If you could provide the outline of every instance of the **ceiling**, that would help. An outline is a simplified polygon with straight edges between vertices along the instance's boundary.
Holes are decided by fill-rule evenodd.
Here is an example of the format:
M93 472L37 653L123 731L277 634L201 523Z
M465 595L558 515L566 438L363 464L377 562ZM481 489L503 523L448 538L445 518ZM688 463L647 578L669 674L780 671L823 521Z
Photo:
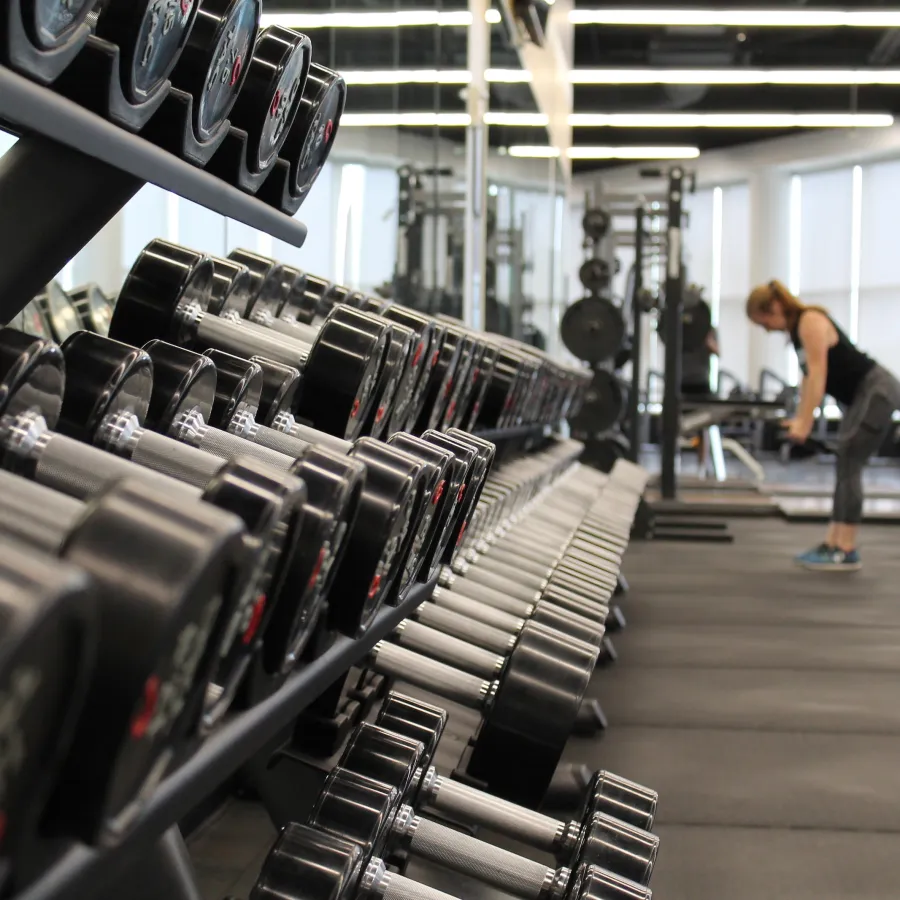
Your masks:
M695 69L699 68L752 69L845 69L890 68L900 65L900 29L866 28L756 28L577 25L575 31L575 68ZM887 112L900 114L900 86L663 85L574 85L575 113L702 112L810 113ZM432 27L312 29L315 58L340 70L402 69L415 68L466 70L466 27ZM704 150L733 146L789 133L790 129L756 128L610 128L576 127L573 136L574 145L691 145ZM352 85L349 90L347 112L466 112L461 85L408 84L393 86ZM444 11L466 9L461 0L303 0L264 0L265 12L389 11L426 8ZM538 112L528 84L492 84L491 111ZM491 126L490 137L493 147L548 143L542 128ZM491 67L519 68L518 58L501 25L492 26ZM674 9L695 5L684 2L647 3L576 0L576 8L595 9L600 7ZM754 0L752 9L802 9L804 0ZM854 3L817 1L814 9L853 9ZM574 163L577 172L617 163L587 161ZM895 2L867 0L866 9L896 9ZM462 141L462 129L442 128L440 136ZM719 9L734 10L731 4L717 4Z

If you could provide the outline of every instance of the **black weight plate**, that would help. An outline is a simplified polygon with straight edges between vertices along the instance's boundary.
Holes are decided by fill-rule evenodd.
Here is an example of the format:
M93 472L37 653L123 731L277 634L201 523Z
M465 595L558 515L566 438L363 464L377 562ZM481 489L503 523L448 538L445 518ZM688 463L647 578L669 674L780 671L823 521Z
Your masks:
M250 894L250 900L350 900L358 896L358 886L369 858L363 847L352 841L298 823L289 823L281 831L266 859L259 877Z
M284 267L272 260L244 249L236 249L230 252L227 260L245 266L249 270L251 280L250 291L252 299L252 307L243 317L253 319L255 313L266 315L276 318L281 315L286 300L284 285Z
M402 385L409 393L412 386L409 380L404 378L405 373L409 370L415 342L415 334L413 330L397 323L391 322L390 336L385 360L376 390L376 399L373 404L364 430L369 435L376 438L382 438L385 434L396 399ZM407 407L410 398L408 393L403 399Z
M98 36L118 46L121 52L123 86L127 99L136 105L144 102L166 81L179 59L190 32L199 0L107 0L102 6L94 30Z
M180 59L170 77L174 85L192 95L194 124L197 139L201 142L209 140L228 117L242 87L249 68L247 64L252 53L258 34L262 0L201 0L194 23Z
M539 808L574 726L581 703L597 661L598 649L574 640L536 623L527 622L520 634L515 650L510 655L495 696L486 712L467 766L467 773L485 783L491 793L532 808Z
M264 172L274 164L298 111L311 60L312 46L308 36L276 25L267 28L259 36L250 61L244 85L231 112L231 124L248 132L247 158L250 169L255 172Z
M9 436L2 433L16 417L33 410L39 411L49 428L55 428L60 415L65 382L65 361L61 349L49 340L10 329L3 329L0 333L0 435L5 437L4 445L8 446Z
M5 750L0 802L3 832L0 836L0 856L15 866L17 854L32 838L49 791L69 745L95 661L97 634L97 607L92 584L83 572L13 542L0 545L0 707L0 744Z
M98 0L22 0L21 5L25 27L32 41L41 49L48 50L58 47L65 43L89 15Z
M259 365L262 369L263 381L257 418L265 427L275 427L276 419L282 414L293 414L295 410L296 400L301 381L301 375L298 369L259 357L251 357L250 361Z
M576 358L593 364L603 362L613 357L620 348L625 336L625 325L620 311L610 300L599 297L589 296L577 301L566 309L561 322L560 333L564 345Z
M571 877L567 892L567 900L651 900L652 894L651 890L618 875L594 865L581 865Z
M593 240L599 240L605 237L610 225L610 216L606 211L600 208L590 208L585 211L582 221L582 227L587 237Z
M609 289L612 274L608 263L602 258L589 258L579 267L579 280L586 290L592 293L599 293Z
M215 396L209 421L214 427L227 429L229 424L236 416L243 415L256 416L260 405L263 383L263 370L257 363L217 350L207 350L203 355L214 363L216 372Z
M232 313L240 319L247 318L252 310L254 279L249 268L240 262L212 256L213 274L209 311L216 315L228 318Z
M46 290L34 300L42 311L49 325L52 336L57 343L63 343L69 336L82 328L82 324L70 298L58 282L54 281L47 285Z
M291 169L289 192L295 198L305 197L315 181L330 153L335 140L346 99L346 84L338 73L314 63L310 67L300 103L300 107L283 148L282 157L289 162Z
M364 721L353 732L337 764L340 768L396 789L404 801L416 785L421 766L428 764L424 744L382 727Z
M629 448L627 438L621 435L616 435L599 438L589 437L585 442L585 447L581 457L582 462L602 472L610 472L618 459L626 458Z
M217 372L215 364L210 358L162 340L152 340L142 348L150 356L153 366L153 389L146 417L147 426L166 435L180 426L185 415L198 412L204 423L209 421L216 397Z
M608 430L618 421L623 411L625 398L622 386L614 374L602 369L595 372L579 412L568 420L573 431L591 434Z
M682 308L682 353L691 353L702 349L712 328L712 316L710 307L705 301L699 299L694 304ZM668 311L667 307L663 306L660 311L657 327L657 331L661 341L665 342L667 333Z
M112 307L108 299L97 284L89 284L69 292L70 299L80 319L83 329L107 336L112 315Z

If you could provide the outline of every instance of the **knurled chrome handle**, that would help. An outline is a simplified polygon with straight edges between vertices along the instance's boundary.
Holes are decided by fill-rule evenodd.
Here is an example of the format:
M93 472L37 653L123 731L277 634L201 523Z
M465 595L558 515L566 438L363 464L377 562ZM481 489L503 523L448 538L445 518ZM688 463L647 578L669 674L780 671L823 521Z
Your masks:
M199 444L199 449L218 458L232 460L241 457L254 459L268 464L278 469L289 470L295 462L295 457L289 456L222 430L213 428L205 429Z
M515 641L514 635L507 631L490 626L482 622L435 603L428 602L421 605L414 613L416 620L428 626L439 630L497 654L505 655L509 653Z
M432 601L438 605L445 607L501 630L505 631L509 634L517 634L524 624L524 618L520 616L515 616L489 605L476 596L469 597L469 592L477 596L478 591L470 591L470 586L462 585L461 590L465 590L466 594L459 593L457 589L451 591L441 588L435 590L432 596Z
M395 638L398 644L446 663L467 672L489 679L497 678L505 662L503 657L413 620L405 620L395 632Z
M134 445L131 460L140 465L197 487L205 487L214 476L222 469L224 456L214 455L157 433L145 430Z

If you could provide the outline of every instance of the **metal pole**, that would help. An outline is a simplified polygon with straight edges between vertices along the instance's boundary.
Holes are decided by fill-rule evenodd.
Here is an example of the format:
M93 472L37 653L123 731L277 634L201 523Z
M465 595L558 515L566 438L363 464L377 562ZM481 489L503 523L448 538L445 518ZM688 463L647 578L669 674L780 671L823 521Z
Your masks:
M642 313L638 299L643 287L643 242L645 219L644 206L639 204L635 210L635 244L634 277L632 287L631 307L632 311L632 361L631 393L629 400L629 429L630 448L629 459L635 463L639 463L641 436L639 412L639 402L641 387L642 325Z
M677 494L676 475L676 459L680 434L680 402L682 359L682 208L684 171L676 166L669 174L666 290L665 378L662 416L661 463L661 493L663 499L675 499Z
M469 10L473 18L467 36L467 62L471 76L467 103L470 120L466 133L466 166L465 252L463 298L463 317L466 324L477 330L484 329L486 318L485 275L486 240L486 208L487 194L486 173L487 151L487 127L484 121L489 102L489 91L486 75L490 62L490 27L486 18L490 4L485 0L469 0Z

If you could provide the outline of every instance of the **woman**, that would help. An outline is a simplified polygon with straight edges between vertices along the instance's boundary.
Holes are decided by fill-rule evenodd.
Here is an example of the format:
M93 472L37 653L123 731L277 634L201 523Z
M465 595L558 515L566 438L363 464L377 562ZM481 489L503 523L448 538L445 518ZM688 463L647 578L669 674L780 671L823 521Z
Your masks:
M803 377L798 408L788 424L788 439L801 444L807 439L813 427L815 411L827 393L843 407L843 417L838 434L835 488L831 521L824 543L794 558L804 568L834 571L855 571L861 568L857 536L863 505L862 473L867 460L880 446L891 426L893 411L900 407L900 382L888 371L856 347L823 308L805 305L778 280L753 289L747 301L747 316L768 331L788 331L797 354Z

